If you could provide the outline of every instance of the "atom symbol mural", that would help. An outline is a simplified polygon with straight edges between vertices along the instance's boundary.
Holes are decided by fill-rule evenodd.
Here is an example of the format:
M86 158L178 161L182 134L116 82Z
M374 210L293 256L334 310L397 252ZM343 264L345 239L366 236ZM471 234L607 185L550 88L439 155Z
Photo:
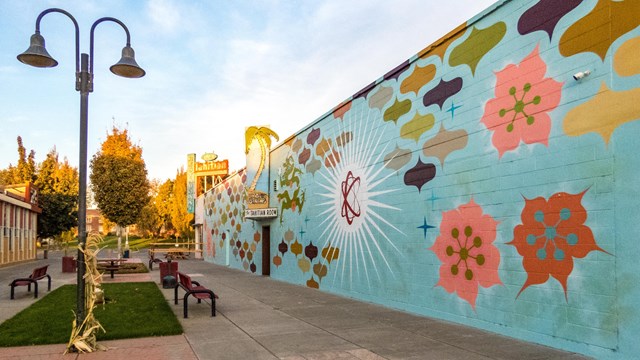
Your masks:
M396 191L398 188L381 190L387 179L397 173L382 166L384 162L382 158L386 151L376 151L377 147L382 144L383 126L373 126L379 123L362 112L358 115L352 115L353 109L341 124L338 134L352 133L353 137L351 141L337 145L338 141L332 142L330 153L339 153L341 161L333 166L324 168L317 184L326 191L317 194L327 200L317 205L324 208L320 214L324 219L319 226L323 228L320 238L325 242L323 247L329 244L341 250L340 261L343 270L335 269L334 278L341 272L343 281L347 273L351 282L354 272L359 278L361 271L366 278L366 283L370 284L369 275L372 269L380 280L378 267L382 264L391 270L387 257L390 250L401 253L390 237L394 230L400 234L405 235L388 220L383 211L399 211L400 209L376 200L380 196Z
M353 219L361 215L360 206L358 201L357 194L359 190L360 184L360 177L354 177L351 171L349 171L346 180L342 182L342 209L341 216L346 219L349 225L353 224Z

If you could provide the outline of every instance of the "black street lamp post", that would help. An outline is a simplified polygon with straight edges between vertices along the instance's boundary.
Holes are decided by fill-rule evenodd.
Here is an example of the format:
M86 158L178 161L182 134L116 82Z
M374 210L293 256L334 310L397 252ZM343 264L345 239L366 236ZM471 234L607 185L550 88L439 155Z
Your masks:
M29 49L16 57L20 62L37 67L54 67L59 63L46 51L44 38L40 34L40 22L44 15L53 12L62 13L71 19L75 27L76 90L80 92L80 133L79 166L78 222L78 242L79 248L77 256L77 311L76 316L77 324L81 324L85 316L85 269L84 252L86 241L86 201L87 179L87 136L88 114L88 96L93 89L94 30L99 23L109 21L119 24L124 30L126 34L126 45L122 51L122 57L119 62L110 67L111 72L117 75L128 78L138 78L145 75L145 71L136 63L133 50L130 45L130 35L128 29L120 20L110 17L103 17L94 22L90 31L90 43L89 56L85 53L80 54L79 47L79 30L78 23L72 15L63 9L51 8L40 13L36 20L35 33L31 37Z

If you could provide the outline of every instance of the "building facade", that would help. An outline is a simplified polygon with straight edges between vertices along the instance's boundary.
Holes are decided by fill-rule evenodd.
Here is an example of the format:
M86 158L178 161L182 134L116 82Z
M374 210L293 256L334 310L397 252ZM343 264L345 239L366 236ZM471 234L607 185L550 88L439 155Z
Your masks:
M369 85L268 152L256 189L269 194L269 208L277 209L276 217L259 220L247 218L245 192L258 174L259 150L250 149L246 169L234 174L206 194L195 210L201 212L205 260L293 283L486 330L599 358L634 359L640 352L640 310L640 248L636 239L640 231L640 159L636 146L640 131L640 0L596 0L503 0L454 30Z
M36 259L37 221L37 217L41 210L37 205L37 190L30 184L23 184L19 185L0 186L0 266Z

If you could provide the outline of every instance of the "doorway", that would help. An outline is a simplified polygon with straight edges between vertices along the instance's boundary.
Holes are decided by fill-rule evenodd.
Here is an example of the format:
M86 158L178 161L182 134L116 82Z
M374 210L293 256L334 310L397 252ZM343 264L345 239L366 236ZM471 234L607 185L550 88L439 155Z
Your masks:
M270 226L263 226L262 229L262 276L270 276Z

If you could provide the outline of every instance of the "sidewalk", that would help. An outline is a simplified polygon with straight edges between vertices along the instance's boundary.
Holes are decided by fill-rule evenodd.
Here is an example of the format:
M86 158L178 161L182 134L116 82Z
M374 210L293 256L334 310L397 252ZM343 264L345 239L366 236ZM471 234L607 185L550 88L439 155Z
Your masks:
M100 342L110 351L83 355L71 354L63 356L64 345L0 348L0 359L135 359L143 357L151 359L432 359L520 359L577 360L585 357L501 336L472 328L410 314L346 298L195 260L180 260L179 270L191 275L193 279L214 290L220 297L217 303L217 317L211 317L209 303L198 304L194 299L189 298L189 319L182 318L182 303L173 305L173 289L161 289L184 328L184 334L176 336L121 340ZM49 262L54 287L75 281L75 274L62 274L59 257L50 255L52 259L0 269L0 283L8 284L14 275L25 276L35 266ZM33 297L22 294L10 302L7 286L1 286L0 291L0 323L33 302ZM157 265L149 274L129 276L131 281L150 280L159 283L159 271ZM125 275L116 275L116 279Z

